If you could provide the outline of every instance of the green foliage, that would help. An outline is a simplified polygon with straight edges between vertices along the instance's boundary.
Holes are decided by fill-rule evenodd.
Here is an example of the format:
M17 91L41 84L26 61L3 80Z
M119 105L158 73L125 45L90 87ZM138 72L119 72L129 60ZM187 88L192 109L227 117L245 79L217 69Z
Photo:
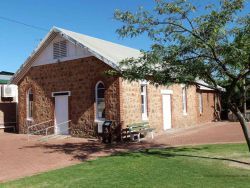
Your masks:
M206 7L198 9L191 1L183 0L166 1L164 0L157 0L155 8L149 11L139 7L137 12L115 10L114 18L125 24L116 32L122 37L135 37L145 33L154 42L150 50L142 53L144 54L138 59L127 59L121 62L121 74L126 78L130 80L146 79L153 83L168 85L175 83L188 83L193 84L197 78L201 79L217 88L220 83L226 83L230 86L227 94L229 101L233 100L233 91L238 87L243 87L241 83L250 73L249 69L250 65L250 25L250 14L239 14L244 8L245 0L224 0L220 1L219 5L207 5Z
M7 188L30 187L34 188L39 187L123 187L217 187L224 188L233 187L249 187L250 174L250 170L234 167L237 166L249 167L244 162L248 157L247 145L243 144L228 144L224 145L210 145L191 147L182 147L162 149L153 149L143 150L139 152L131 153L121 153L116 155L82 163L77 165L53 171L48 172L3 184L0 184L0 187Z

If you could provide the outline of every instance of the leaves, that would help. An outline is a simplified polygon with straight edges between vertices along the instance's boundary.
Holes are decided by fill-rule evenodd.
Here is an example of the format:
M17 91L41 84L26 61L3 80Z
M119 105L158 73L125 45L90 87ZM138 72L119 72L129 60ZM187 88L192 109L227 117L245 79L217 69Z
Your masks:
M228 88L237 88L241 87L239 83L249 75L250 62L250 42L249 29L250 18L249 14L239 16L240 11L244 9L245 0L221 0L219 5L208 5L203 8L199 8L199 13L196 13L197 7L191 1L183 0L175 0L171 1L157 0L155 8L151 11L144 10L143 8L139 8L137 12L133 13L129 11L121 11L117 10L115 13L115 18L125 24L117 30L118 34L122 37L134 37L146 33L154 43L149 51L143 53L142 57L138 59L127 59L120 63L123 68L121 73L126 79L133 80L146 79L153 83L168 85L175 83L193 83L196 78L202 79L207 82L216 87L224 81L231 86ZM227 92L232 92L236 89L232 89Z

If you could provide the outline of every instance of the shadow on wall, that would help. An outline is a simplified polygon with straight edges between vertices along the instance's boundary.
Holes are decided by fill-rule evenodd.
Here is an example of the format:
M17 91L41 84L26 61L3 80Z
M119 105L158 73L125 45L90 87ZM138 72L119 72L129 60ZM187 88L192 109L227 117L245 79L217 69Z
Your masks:
M16 114L17 116L16 111L17 103L0 103L0 126L15 126L15 130L16 128ZM5 131L10 132L12 131L13 133L13 128L9 128L11 129L5 129Z

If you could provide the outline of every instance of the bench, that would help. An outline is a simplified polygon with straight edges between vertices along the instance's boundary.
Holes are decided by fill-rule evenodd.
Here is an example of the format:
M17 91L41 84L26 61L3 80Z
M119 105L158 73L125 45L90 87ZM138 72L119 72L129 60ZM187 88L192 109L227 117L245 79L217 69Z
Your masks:
M150 128L150 127L148 122L143 122L141 123L134 123L127 126L127 131L130 136L130 139L133 141L137 140L140 141L141 134L142 135L146 135L147 133L151 133L151 139L155 138L154 137L154 130L155 130L154 128Z

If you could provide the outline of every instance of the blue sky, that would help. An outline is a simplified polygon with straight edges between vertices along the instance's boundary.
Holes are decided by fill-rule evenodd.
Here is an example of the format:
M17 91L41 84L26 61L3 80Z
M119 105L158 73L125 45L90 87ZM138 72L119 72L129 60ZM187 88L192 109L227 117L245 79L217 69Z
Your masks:
M49 30L52 26L56 26L107 40L139 49L148 49L150 45L150 41L145 37L141 37L133 39L121 39L115 31L122 24L113 19L114 9L129 10L135 11L140 6L148 8L152 8L154 4L153 0L0 0L0 16L5 17L29 24L38 26ZM38 44L41 39L46 35L46 32L37 30L3 20L0 19L0 70L11 71L15 72L31 53Z
M2 16L29 24L38 26L49 30L52 26L56 26L96 37L140 49L148 48L150 42L145 38L141 37L134 40L128 39L122 39L114 32L121 24L113 19L114 10L118 8L124 10L135 10L138 6L151 7L154 5L153 1L147 0L76 0L20 0L0 0L0 16ZM46 35L46 32L33 29L17 24L5 21L0 19L0 70L11 71L15 72L31 53L38 44L41 39Z

